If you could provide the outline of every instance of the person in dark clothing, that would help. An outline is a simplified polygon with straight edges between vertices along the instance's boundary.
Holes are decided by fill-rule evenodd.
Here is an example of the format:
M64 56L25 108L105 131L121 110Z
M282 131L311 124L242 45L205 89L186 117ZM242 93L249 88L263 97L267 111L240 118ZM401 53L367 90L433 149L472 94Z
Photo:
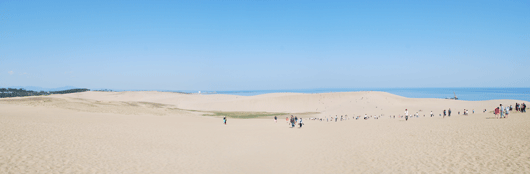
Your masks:
M449 107L448 114L449 118L451 115L451 109Z

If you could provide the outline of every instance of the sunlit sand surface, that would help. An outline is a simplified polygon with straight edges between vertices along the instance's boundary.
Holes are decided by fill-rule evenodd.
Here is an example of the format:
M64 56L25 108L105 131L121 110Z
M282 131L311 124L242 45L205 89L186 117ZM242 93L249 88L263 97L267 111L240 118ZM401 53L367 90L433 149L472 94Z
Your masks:
M312 94L283 93L254 96L216 95L197 95L157 92L85 92L76 94L0 99L0 173L530 173L530 114L511 112L507 119L495 119L491 111L500 104L514 106L525 101L507 100L481 101L458 101L442 99L412 99L381 92L359 92ZM212 112L283 113L276 124L270 116L248 119L228 118L227 126L223 124L220 116L204 116ZM324 118L324 121L304 120L305 124L302 128L290 128L284 118L291 114L308 118L313 117ZM326 122L325 117L347 115L350 120ZM399 117L406 108L410 114L419 113L419 118L404 119ZM380 119L356 120L352 117L365 115L379 115ZM451 107L452 116L444 118L438 115ZM470 116L457 115L465 109L469 110ZM434 113L435 117L430 117L430 110Z

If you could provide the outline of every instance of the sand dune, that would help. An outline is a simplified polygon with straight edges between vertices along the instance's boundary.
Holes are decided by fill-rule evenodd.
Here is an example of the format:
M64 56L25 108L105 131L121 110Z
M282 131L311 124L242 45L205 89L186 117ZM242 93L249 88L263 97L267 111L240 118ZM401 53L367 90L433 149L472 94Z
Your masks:
M382 92L359 92L312 94L282 93L243 97L230 95L195 95L160 92L86 92L64 95L0 99L0 173L530 173L530 114L512 112L508 119L495 119L490 112L482 113L483 108L490 111L501 103L508 105L525 101L505 100L483 101L459 101L440 99L421 99L407 98ZM208 111L233 111L307 113L304 117L324 117L332 115L385 115L379 119L324 122L307 120L303 128L290 129L282 116L276 124L270 119L230 119L225 127L219 117L203 116ZM428 115L431 110L437 115L445 109L452 108L453 116L449 118L423 116L406 121L399 118L392 119L387 116L403 114L405 107L413 113L418 111L420 115ZM475 109L475 113L468 116L458 115L464 109Z
M455 114L459 111L466 109L473 111L480 112L486 109L490 111L502 103L514 105L516 102L521 103L526 101L510 100L472 101L464 101L441 99L423 99L407 98L383 92L349 92L314 94L288 93L264 94L265 95L250 96L222 95L196 95L161 92L86 92L73 94L52 96L55 98L66 99L70 98L96 100L98 101L141 102L148 102L164 104L177 108L190 110L213 111L255 111L295 113L316 113L312 115L319 117L333 115L362 115L366 114L371 115L394 115L403 114L404 109L408 109L411 113L416 112L421 115L427 115L432 111L437 115L450 108Z

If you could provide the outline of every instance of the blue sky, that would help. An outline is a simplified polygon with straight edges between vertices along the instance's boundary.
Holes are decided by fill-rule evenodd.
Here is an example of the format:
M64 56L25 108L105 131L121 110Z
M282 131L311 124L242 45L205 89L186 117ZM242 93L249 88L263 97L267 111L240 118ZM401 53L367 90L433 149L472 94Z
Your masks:
M242 90L346 88L443 87L530 87L528 66L530 62L530 1L383 1L363 2L341 1L238 0L168 1L8 1L0 1L0 86L37 86L50 88L68 86L130 90Z

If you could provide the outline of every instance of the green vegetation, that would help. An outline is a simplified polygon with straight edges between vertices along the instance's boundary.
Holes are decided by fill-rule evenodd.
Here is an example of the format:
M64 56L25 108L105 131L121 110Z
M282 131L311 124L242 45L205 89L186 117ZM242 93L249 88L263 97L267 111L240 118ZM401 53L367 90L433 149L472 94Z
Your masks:
M288 113L279 113L261 112L212 112L212 114L205 114L202 116L224 116L232 118L239 118L243 119L254 118L264 117L275 116L288 115Z
M167 105L159 103L147 102L137 102L141 104L142 104L151 108L162 108L166 106Z
M0 98L15 97L34 96L38 96L54 94L64 94L82 92L89 91L91 90L83 88L79 89L73 89L58 91L47 91L49 92L41 91L35 91L27 90L20 88L21 89L9 88L0 88Z

